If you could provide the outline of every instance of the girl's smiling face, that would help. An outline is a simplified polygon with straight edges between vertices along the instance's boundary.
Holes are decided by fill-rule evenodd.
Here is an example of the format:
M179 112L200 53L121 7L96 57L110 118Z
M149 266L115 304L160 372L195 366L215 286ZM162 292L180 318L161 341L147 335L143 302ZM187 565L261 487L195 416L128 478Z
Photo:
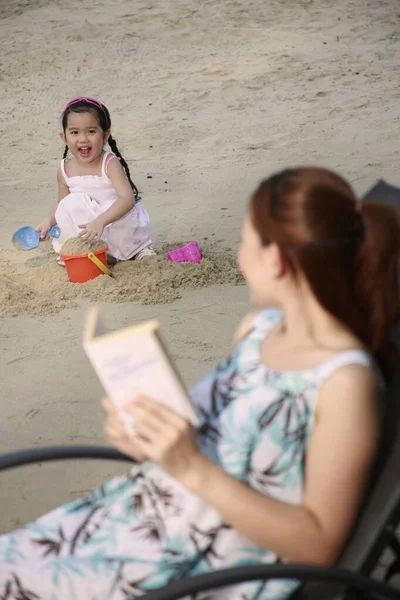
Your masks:
M108 139L111 131L103 131L98 121L91 111L76 113L72 111L68 114L66 128L60 135L64 143L66 144L73 155L79 162L90 163L97 160L101 155L104 145Z

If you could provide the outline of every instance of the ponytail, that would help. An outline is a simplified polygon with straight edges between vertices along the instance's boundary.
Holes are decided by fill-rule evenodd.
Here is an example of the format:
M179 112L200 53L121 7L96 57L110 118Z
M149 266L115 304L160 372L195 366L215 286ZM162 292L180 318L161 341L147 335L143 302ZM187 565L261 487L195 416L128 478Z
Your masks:
M371 350L376 356L384 373L388 374L393 366L393 362L396 358L395 348L391 340L391 334L398 321L400 313L399 267L400 243L400 218L395 209L383 203L367 200L362 204L361 211L365 226L365 237L359 251L357 259L356 292L358 303L364 322L367 326L365 332L366 342Z
M334 172L316 167L300 167L282 171L261 182L251 199L251 212L252 222L264 246L272 241L279 246L288 268L294 276L300 271L305 277L318 303L328 312L347 326L375 356L385 376L390 376L396 357L394 345L391 340L400 312L400 299L398 261L400 250L400 217L394 209L385 204L366 200L359 210L357 199L350 185L341 177Z

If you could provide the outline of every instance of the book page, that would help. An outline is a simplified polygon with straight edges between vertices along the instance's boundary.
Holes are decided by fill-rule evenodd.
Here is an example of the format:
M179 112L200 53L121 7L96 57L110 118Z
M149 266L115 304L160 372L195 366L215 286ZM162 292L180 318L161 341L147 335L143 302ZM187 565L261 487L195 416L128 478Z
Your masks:
M134 400L135 395L143 394L164 404L194 425L198 422L197 414L184 388L176 374L156 334L150 331L140 335L118 334L105 336L103 340L99 337L93 342L85 342L84 347L107 394L120 412Z

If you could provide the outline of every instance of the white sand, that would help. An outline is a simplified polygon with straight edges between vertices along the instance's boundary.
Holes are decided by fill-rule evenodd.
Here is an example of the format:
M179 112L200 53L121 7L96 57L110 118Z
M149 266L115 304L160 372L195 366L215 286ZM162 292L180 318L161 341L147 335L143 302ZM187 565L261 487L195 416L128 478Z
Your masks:
M2 0L0 8L0 113L1 147L0 259L13 264L20 277L48 254L42 249L20 254L10 246L10 235L20 224L38 224L55 200L55 176L63 148L58 136L60 112L68 99L78 95L92 95L104 101L111 111L114 133L150 212L155 240L161 244L182 240L206 238L213 249L236 248L246 199L258 180L280 166L313 162L339 169L362 192L380 177L399 185L399 9L397 0L321 0L249 1L227 0L129 0L98 1L83 9L80 0ZM80 348L84 304L54 316L2 318L1 325L1 451L49 444L102 442L101 389ZM225 285L185 292L180 300L168 305L144 306L106 304L105 314L113 327L156 316L160 319L181 372L189 385L224 354L237 319L248 309L246 289ZM21 523L101 482L108 474L123 470L125 466L93 462L44 465L0 475L0 531Z

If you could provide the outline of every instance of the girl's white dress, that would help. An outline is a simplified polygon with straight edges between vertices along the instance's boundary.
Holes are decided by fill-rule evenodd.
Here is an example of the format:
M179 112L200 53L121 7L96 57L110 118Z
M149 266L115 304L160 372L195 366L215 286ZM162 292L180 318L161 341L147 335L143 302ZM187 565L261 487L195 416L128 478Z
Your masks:
M118 199L115 189L107 174L108 162L116 156L107 151L103 158L101 176L91 175L68 177L65 170L65 160L61 160L61 171L70 192L59 204L55 215L56 221L61 230L60 238L53 240L53 248L58 254L67 239L78 236L82 230L78 226L88 223L106 211ZM150 234L150 221L148 213L140 199L129 212L118 220L105 227L102 238L109 246L108 252L118 260L127 260L135 256L145 248L153 246Z

